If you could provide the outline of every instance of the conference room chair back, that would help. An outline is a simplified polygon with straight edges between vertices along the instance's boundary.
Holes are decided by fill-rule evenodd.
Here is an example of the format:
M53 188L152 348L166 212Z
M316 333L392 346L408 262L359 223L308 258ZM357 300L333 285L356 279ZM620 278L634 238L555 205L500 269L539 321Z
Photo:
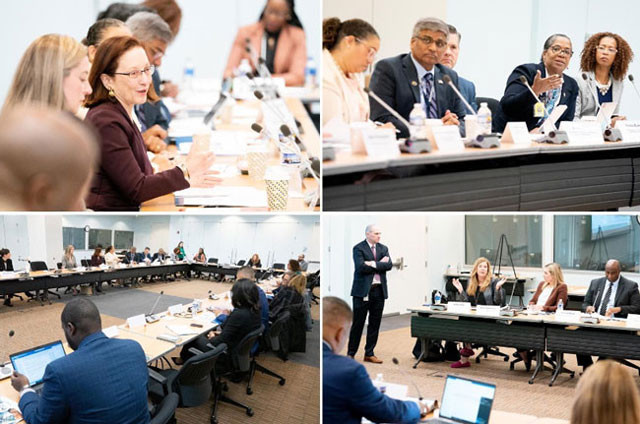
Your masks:
M247 262L244 260L239 260L237 263L238 266L242 266Z
M218 264L218 258L209 258L208 261L208 263L213 264Z
M231 360L234 367L234 371L239 372L246 373L251 370L251 358L250 351L264 331L264 325L259 326L261 327L244 336L244 337L230 353Z
M272 267L274 269L280 270L284 270L285 268L285 264L283 263L274 263Z
M179 403L179 395L176 393L169 393L156 408L152 418L149 424L167 424L176 422L175 417L175 411Z
M30 263L30 267L32 271L44 271L48 270L48 266L47 266L46 262L42 261L31 261Z
M57 262L57 269L60 270L62 269L62 262Z
M280 351L280 335L284 329L291 315L289 311L285 309L278 317L270 326L267 336L268 338L268 342L272 350L276 351Z
M81 265L84 267L90 267L91 265L90 266L90 261L86 259L81 259Z
M314 303L319 304L318 300L321 298L313 293L314 288L320 287L320 269L314 273L307 275L307 286L309 297L309 301Z
M485 97L476 97L476 102L479 108L482 102L483 103L487 103L487 105L491 112L492 116L492 124L495 117L497 114L501 109L501 108L499 100L493 98Z

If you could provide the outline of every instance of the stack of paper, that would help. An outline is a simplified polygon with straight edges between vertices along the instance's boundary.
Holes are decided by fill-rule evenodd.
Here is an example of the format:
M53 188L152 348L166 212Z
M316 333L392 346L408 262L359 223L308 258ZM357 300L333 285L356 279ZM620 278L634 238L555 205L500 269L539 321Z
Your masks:
M175 198L176 206L200 206L233 207L238 207L267 208L267 199L266 192L253 187L235 186L218 186L211 188L190 188L175 192Z

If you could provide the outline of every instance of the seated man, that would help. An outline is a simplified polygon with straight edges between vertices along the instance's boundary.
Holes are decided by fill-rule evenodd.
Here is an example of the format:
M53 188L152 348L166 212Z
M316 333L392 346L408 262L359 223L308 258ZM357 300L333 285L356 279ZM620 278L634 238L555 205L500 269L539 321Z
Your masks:
M29 387L29 381L24 375L14 372L11 378L12 387L20 393L19 407L26 422L30 424L39 424L74 423L78 424L99 423L109 424L116 423L149 423L150 419L147 407L147 390L148 374L145 353L136 341L121 339L109 339L101 330L101 319L97 307L87 298L76 298L67 303L61 315L62 325L68 345L75 351L48 364L45 370L43 391L41 397Z
M448 25L449 30L448 45L440 63L452 69L456 66L459 54L459 50L461 39L461 33L452 25ZM474 83L460 76L458 76L459 83L458 88L462 95L476 113L478 109L476 101L476 91ZM468 108L464 110L468 113L470 113Z
M640 296L637 283L630 280L620 275L621 269L619 261L611 258L605 265L605 277L592 280L585 296L584 302L582 306L583 311L589 313L599 313L601 316L626 318L628 314L636 314L640 313ZM594 363L589 355L577 355L578 365L583 366L585 369Z
M370 89L408 121L414 105L420 102L428 119L441 119L444 125L459 125L462 133L464 133L464 118L466 114L464 105L452 89L444 83L443 78L446 74L450 77L454 85L458 86L459 82L456 72L439 63L447 47L449 31L447 24L437 18L424 18L415 23L411 40L411 53L384 59L378 62L371 78ZM400 132L399 137L409 137L409 129L375 100L370 98L371 117L372 121L391 122Z
M405 401L395 400L381 393L372 383L364 366L353 359L339 354L344 348L349 336L352 319L352 311L347 303L336 297L324 297L322 301L323 337L323 421L329 423L353 424L360 423L363 417L374 422L394 422L411 423L418 422L420 418L426 416L427 410L423 404L419 405L412 401Z

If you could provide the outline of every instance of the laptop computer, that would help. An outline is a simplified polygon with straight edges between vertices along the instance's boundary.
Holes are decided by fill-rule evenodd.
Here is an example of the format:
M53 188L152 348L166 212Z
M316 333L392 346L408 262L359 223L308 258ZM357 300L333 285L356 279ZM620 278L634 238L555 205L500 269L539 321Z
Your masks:
M39 394L42 390L44 373L47 365L53 361L66 355L62 342L59 340L54 342L43 345L10 355L10 359L14 370L24 375L28 378L31 387Z
M496 385L455 376L448 375L446 380L439 412L439 418L430 419L426 422L433 423L453 423L476 424L488 424L489 418L495 394Z

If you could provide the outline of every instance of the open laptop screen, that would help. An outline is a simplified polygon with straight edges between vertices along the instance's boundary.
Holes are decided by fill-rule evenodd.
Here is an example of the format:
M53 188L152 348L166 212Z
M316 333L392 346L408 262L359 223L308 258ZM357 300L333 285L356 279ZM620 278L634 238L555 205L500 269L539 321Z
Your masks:
M40 346L21 352L10 355L10 359L12 363L13 369L24 375L29 379L30 387L42 383L45 370L47 365L51 362L66 355L61 341L56 341L51 343Z
M488 424L495 393L495 385L462 378L449 375L446 381L441 404L439 416L450 419L456 422L472 424Z

